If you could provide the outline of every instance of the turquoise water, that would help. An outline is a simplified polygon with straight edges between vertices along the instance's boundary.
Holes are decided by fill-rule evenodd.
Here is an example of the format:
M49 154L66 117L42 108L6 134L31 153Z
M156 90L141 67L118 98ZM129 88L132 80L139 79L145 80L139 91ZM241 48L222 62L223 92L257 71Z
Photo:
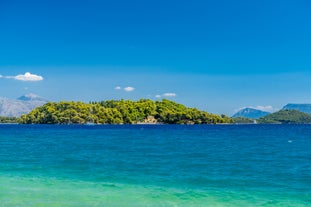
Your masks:
M311 125L232 125L177 126L173 125L147 126L143 125L127 126L74 126L0 125L0 206L34 206L38 207L63 206L151 206L210 206L215 207L230 206L311 206Z

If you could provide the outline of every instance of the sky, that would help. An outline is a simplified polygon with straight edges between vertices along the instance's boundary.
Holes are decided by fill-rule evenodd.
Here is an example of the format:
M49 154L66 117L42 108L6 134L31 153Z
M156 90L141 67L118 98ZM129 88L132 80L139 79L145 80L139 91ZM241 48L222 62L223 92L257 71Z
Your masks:
M27 93L35 93L51 101L70 100L91 101L113 99L126 99L137 100L143 98L158 100L164 98L214 113L231 115L243 107L252 107L272 111L276 111L288 103L311 103L310 85L311 81L311 2L306 0L263 0L259 1L239 0L194 0L190 1L180 0L130 0L99 1L91 0L86 1L46 0L0 0L0 97L15 98Z

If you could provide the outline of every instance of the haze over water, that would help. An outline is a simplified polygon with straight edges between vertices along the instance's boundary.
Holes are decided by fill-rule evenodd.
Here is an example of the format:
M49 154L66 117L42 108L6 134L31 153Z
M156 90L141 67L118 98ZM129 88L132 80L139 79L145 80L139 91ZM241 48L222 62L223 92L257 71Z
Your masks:
M151 126L141 125L129 126L125 125L113 126L74 126L0 125L0 202L2 206L10 207L17 206L169 206L303 206L309 206L311 202L311 149L311 125L217 125L183 126L167 125Z

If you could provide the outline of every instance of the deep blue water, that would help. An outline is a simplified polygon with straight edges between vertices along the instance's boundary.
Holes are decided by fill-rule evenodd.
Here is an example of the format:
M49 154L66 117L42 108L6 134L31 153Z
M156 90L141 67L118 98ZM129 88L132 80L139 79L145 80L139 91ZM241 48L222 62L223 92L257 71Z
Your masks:
M92 126L68 125L0 125L0 187L0 203L6 202L6 206L50 206L187 206L267 206L311 206L311 125L194 125L190 126L182 125L99 125ZM23 198L23 194L30 191L24 186L32 186L28 200ZM66 194L76 199L77 203L67 203ZM82 192L88 199L79 200ZM96 199L91 196L94 192L98 193ZM144 195L135 199L142 191ZM63 194L58 190L67 189Z

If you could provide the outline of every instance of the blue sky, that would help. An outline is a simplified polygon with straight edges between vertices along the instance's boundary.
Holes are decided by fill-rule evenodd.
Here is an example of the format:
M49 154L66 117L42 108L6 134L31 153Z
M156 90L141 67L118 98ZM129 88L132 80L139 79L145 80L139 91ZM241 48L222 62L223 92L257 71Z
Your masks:
M67 100L80 100L131 99L165 97L185 104L215 113L223 113L231 115L239 108L250 106L275 110L290 102L299 103L311 103L310 87L311 79L311 12L311 3L305 0L261 1L236 0L200 1L141 0L131 1L120 0L110 1L34 1L0 0L0 75L0 97L15 98L25 93L35 93L52 101ZM27 81L16 78L17 75L25 75L26 71L36 76L30 76L37 81ZM125 87L134 87L132 91L124 91ZM118 85L121 89L115 90Z

